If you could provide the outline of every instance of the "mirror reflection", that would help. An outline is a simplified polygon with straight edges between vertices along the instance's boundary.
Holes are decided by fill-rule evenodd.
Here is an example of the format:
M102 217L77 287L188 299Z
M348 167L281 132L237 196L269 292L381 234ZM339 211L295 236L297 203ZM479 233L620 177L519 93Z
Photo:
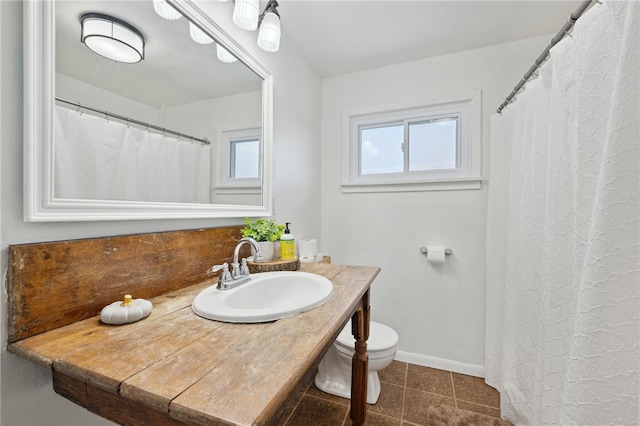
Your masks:
M262 79L184 17L173 20L163 18L155 11L152 0L119 2L107 1L58 1L55 5L55 132L53 153L54 165L54 197L60 199L105 200L244 205L262 205ZM88 46L103 43L91 38L87 16L100 20L90 25L107 27L122 32L132 26L144 39L143 52L130 63L115 61L93 51ZM83 15L85 19L85 44L81 40ZM136 45L128 35L124 35L127 44Z

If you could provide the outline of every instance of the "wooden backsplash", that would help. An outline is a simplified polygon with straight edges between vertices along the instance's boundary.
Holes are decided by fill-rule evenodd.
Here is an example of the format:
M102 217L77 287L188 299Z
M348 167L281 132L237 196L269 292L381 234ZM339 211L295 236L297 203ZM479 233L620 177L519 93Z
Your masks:
M122 298L124 294L131 294L135 298L149 298L201 282L215 276L209 269L215 264L230 262L242 226L213 228L130 235L88 239L14 245L9 246L8 297L9 317L9 328L8 339L10 343L97 315L104 306Z

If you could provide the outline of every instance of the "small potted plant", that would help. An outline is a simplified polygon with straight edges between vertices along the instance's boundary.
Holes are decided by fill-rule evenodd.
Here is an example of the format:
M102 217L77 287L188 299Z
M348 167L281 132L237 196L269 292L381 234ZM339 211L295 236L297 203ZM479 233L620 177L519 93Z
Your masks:
M258 242L263 255L262 261L265 262L271 261L274 257L275 246L275 242L279 240L285 228L285 226L276 223L274 219L257 219L252 222L249 218L245 218L245 226L242 230L242 236L252 238Z

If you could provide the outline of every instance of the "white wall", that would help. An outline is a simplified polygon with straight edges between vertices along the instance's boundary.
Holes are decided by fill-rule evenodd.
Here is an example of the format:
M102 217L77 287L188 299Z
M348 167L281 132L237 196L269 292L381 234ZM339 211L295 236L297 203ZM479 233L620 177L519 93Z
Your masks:
M319 154L320 79L305 60L283 39L280 53L270 54L260 51L255 44L256 33L247 33L235 28L231 22L232 3L201 2L202 8L257 57L274 73L275 122L274 173L275 213L279 222L290 221L297 235L320 236ZM2 277L6 277L7 245L12 244L205 227L221 226L242 223L242 219L221 219L136 221L59 223L25 223L22 219L22 107L22 3L18 1L0 1L0 42L2 54L1 92L0 141L1 180L0 195L0 245L2 257ZM111 423L88 412L54 393L49 371L6 352L7 325L6 304L6 281L2 287L0 338L2 342L1 377L2 383L0 423L4 426L102 425Z
M219 130L241 129L261 126L262 91L253 91L234 95L167 107L164 111L162 125L171 128L175 126L191 129L198 135L202 135L212 140L216 138Z
M78 102L83 105L91 106L122 115L135 118L140 121L156 124L158 120L160 113L158 109L154 107L111 92L59 73L57 73L55 84L56 97L60 97L69 101Z
M398 359L479 376L483 375L485 285L484 278L484 260L487 183L479 190L383 193L379 194L345 194L341 193L343 114L345 109L478 91L482 90L483 128L483 172L486 179L488 155L489 118L548 42L548 36L323 79L322 91L322 231L323 251L331 255L334 263L380 266L382 270L372 287L372 319L392 326L400 335ZM418 249L429 244L445 245L454 251L444 265L434 266L428 263Z

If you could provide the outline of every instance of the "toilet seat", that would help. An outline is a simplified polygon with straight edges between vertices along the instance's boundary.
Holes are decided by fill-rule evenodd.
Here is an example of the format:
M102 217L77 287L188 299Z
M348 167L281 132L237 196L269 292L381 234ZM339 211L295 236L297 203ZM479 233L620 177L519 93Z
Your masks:
M370 358L382 358L394 354L399 340L399 337L396 331L390 327L383 324L371 321L370 323L369 338L367 341L367 352ZM353 354L355 342L353 335L351 333L351 323L349 322L343 329L335 341L336 347L341 353L349 355Z

